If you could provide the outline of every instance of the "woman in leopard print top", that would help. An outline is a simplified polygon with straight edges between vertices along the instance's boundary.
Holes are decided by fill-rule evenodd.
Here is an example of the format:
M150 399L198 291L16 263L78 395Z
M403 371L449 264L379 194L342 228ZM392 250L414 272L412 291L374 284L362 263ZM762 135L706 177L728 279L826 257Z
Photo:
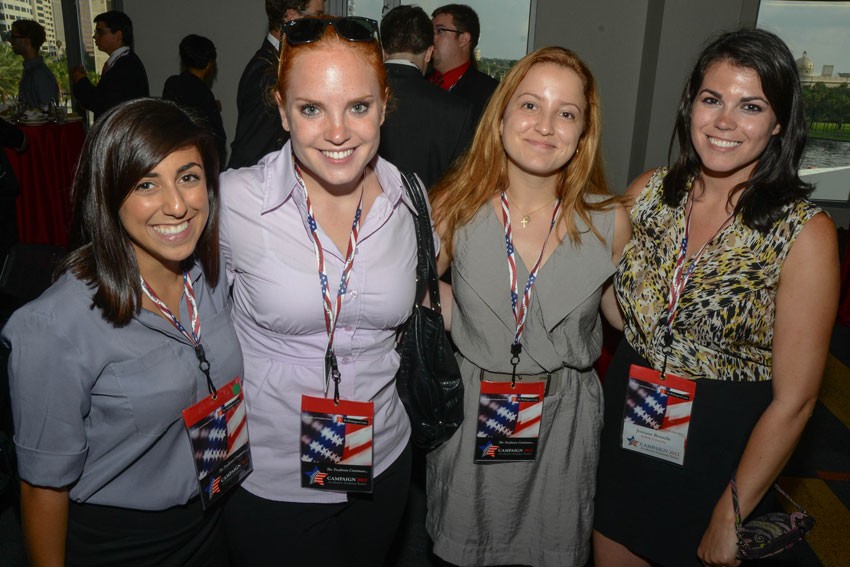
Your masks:
M816 402L837 303L838 273L836 231L827 215L805 199L812 190L797 174L805 138L801 91L794 60L782 40L760 29L725 33L703 51L681 98L674 137L678 140L679 158L671 167L649 171L637 179L627 191L634 231L615 276L615 288L622 312L625 337L605 380L606 407L596 506L594 554L597 565L736 565L737 539L729 481L735 469L743 517L772 507L772 498L764 498L793 451ZM632 363L692 380L695 386L683 463L676 464L622 448L636 442L622 433L627 384Z

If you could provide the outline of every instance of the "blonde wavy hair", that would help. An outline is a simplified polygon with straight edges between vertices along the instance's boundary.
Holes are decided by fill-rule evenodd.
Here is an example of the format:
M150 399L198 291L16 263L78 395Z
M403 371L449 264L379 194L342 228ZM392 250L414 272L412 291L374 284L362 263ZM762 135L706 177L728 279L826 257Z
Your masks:
M610 206L614 198L593 203L586 200L587 195L610 195L605 179L599 147L601 132L600 106L594 78L588 68L574 52L561 47L544 47L526 56L512 67L492 96L480 120L470 147L431 191L434 220L444 238L442 251L451 257L453 250L453 237L457 229L470 221L476 213L490 198L508 187L508 161L500 135L500 124L507 105L519 85L533 66L541 64L553 64L573 70L583 82L586 107L584 129L575 154L558 172L557 194L562 204L558 222L563 224L571 241L578 245L581 236L574 219L579 218L587 224L599 240L604 239L591 223L591 212L605 209Z

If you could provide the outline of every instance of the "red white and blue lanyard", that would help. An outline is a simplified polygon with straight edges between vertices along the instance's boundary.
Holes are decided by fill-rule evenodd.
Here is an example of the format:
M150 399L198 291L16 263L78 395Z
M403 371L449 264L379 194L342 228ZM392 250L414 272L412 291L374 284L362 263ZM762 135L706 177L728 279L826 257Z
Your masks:
M512 386L515 385L516 375L516 368L519 362L522 349L521 341L528 312L528 308L546 245L554 228L561 205L561 199L557 199L552 215L549 231L536 261L529 273L522 297L520 300L519 292L515 250L512 239L512 227L510 218L509 205L506 192L502 190L501 197L501 203L503 215L510 287L511 305L516 324L513 342L511 346Z
M324 251L322 247L318 233L318 227L306 186L300 173L299 167L296 163L295 169L296 177L304 190L306 199L308 225L315 252L322 296L325 322L328 335L328 344L325 356L325 395L327 395L331 378L334 383L334 402L339 403L339 385L341 377L333 347L335 331L342 303L342 297L346 294L357 248L362 211L363 195L363 188L362 184L358 204L355 212L339 285L335 300L332 296L325 265Z
M689 194L686 206L686 216L684 233L674 268L672 280L668 296L667 306L666 329L664 339L664 361L661 376L665 376L668 355L672 346L673 336L673 324L677 314L681 296L706 247L716 238L733 218L734 213L723 222L712 237L705 242L692 258L689 266L685 267L687 254L691 214L693 208L692 195Z
M216 390L210 376L210 365L206 358L205 352L201 342L201 328L195 296L189 273L183 271L183 284L187 307L191 324L191 328L187 330L176 316L158 296L140 274L140 279L143 292L157 307L162 314L192 345L199 362L199 368L204 373L210 395L215 398Z

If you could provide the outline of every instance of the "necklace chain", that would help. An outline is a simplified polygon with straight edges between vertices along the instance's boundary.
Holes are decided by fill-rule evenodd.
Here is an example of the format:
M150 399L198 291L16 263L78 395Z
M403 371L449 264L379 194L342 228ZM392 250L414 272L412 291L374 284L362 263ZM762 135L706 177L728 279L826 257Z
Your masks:
M520 221L523 228L527 227L527 226L531 221L531 216L537 212L542 210L557 200L557 196L556 196L542 206L532 211L527 213L522 210L512 198L510 201L517 210L523 215Z

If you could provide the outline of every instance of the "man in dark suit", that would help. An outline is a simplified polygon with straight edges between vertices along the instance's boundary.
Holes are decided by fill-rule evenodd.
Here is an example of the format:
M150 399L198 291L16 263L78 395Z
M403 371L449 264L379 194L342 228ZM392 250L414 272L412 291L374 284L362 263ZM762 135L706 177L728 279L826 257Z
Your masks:
M389 83L392 95L385 121L381 128L380 154L403 170L417 173L427 188L433 186L470 142L474 127L472 104L462 98L452 96L424 79L424 72L433 52L433 26L426 12L417 6L405 5L391 9L382 20L380 29Z
M97 15L94 20L95 26L94 37L97 48L110 56L102 69L100 80L95 86L89 81L85 69L81 66L74 67L71 71L74 97L88 110L92 111L96 120L109 109L125 101L149 96L149 86L145 68L141 60L133 51L133 25L129 17L123 12L112 10Z
M220 101L216 100L210 86L216 73L217 52L214 43L208 38L191 33L182 39L179 46L180 59L183 73L169 77L164 84L162 98L173 101L192 111L201 118L214 135L216 148L219 155L219 164L221 169L225 167L226 151L226 134L222 122Z
M438 8L432 12L432 19L434 35L433 73L428 77L431 82L452 93L468 100L473 104L476 124L488 100L498 85L498 81L478 70L474 54L480 35L480 24L476 12L469 6L462 4L450 4Z
M283 129L279 112L273 94L278 66L282 25L288 21L306 16L316 16L324 13L325 0L265 0L269 31L262 45L248 63L240 79L237 94L237 109L238 113L236 131L231 147L231 155L228 168L237 168L255 165L266 154L280 149L289 137Z

